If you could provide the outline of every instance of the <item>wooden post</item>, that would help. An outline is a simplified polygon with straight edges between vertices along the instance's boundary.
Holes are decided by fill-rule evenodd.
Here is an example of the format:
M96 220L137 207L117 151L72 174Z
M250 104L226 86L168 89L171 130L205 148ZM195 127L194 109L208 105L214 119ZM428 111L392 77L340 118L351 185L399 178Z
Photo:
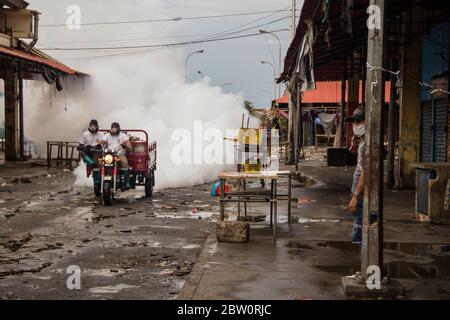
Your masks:
M365 115L366 128L365 139L366 146L365 155L365 185L363 205L363 213L361 258L361 273L365 280L368 276L367 272L369 266L377 265L381 270L383 266L383 200L382 196L383 190L383 162L381 158L382 136L382 104L384 100L384 93L383 76L382 71L378 68L383 66L385 49L385 39L384 35L385 17L385 0L371 0L369 4L379 8L380 16L375 18L378 19L380 30L376 26L369 28L368 37L367 62L371 66L375 67L375 69L367 68L366 106Z
M346 71L344 66L344 70L342 75L341 84L341 99L339 117L339 130L340 128L339 137L339 146L344 148L345 130L344 120L345 116L346 92Z
M288 123L288 146L287 163L292 164L294 163L296 158L295 154L296 152L295 139L294 139L296 123L295 120L295 114L296 107L292 97L296 97L296 92L298 89L296 81L294 81L294 76L290 80L291 84L292 92L287 91L288 99L289 116ZM292 11L290 31L291 31L291 41L293 41L295 37L296 33L296 1L292 0Z
M18 108L18 79L17 74L15 71L15 66L7 66L5 72L4 86L5 88L5 157L6 161L14 161L18 159L18 141L19 143L18 130L19 115Z
M296 128L295 145L295 149L296 151L294 157L295 161L296 171L298 171L299 154L303 144L303 125L302 116L301 95L301 91L297 89L296 96Z
M292 187L292 174L293 173L289 172L288 179L288 223L290 226L291 222L291 201L292 195L291 191Z
M220 178L220 221L224 221L225 215L225 180L224 178Z
M295 132L296 122L295 124L296 112L295 103L293 102L293 98L295 95L295 93L288 93L289 101L289 109L288 130L288 157L287 161L289 164L293 164L295 160Z
M389 105L388 128L388 148L387 175L387 179L386 188L392 189L394 185L394 173L395 155L395 151L396 133L395 135L396 121L395 111L396 107L396 88L395 84L397 80L397 77L391 73L390 78L390 101ZM395 63L391 63L392 70L396 70L397 67Z
M23 88L23 73L21 69L19 67L18 78L18 94L19 116L19 154L21 159L25 159L24 140L24 109Z

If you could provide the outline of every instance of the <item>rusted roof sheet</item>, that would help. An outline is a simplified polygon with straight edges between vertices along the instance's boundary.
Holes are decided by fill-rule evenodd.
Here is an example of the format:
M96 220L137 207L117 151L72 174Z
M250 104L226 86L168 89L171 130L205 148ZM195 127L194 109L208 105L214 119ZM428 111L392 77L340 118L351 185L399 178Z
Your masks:
M29 4L29 3L23 0L0 0L0 7L2 6L6 6L10 8L17 9L22 9L26 8Z
M281 104L285 104L289 103L288 95L285 95L275 100L276 103Z
M327 103L340 104L341 102L341 82L335 81L330 82L316 82L316 90L304 91L302 97L302 103L316 103L323 104ZM385 101L387 104L390 100L390 83L388 80L385 84ZM360 80L359 89L359 103L362 103L361 99L362 91L362 83ZM348 103L348 91L346 91L347 95L346 100Z
M55 60L48 57L38 55L36 54L41 52L33 48L31 52L26 52L18 49L0 46L0 55L4 55L17 58L26 60L31 62L35 62L41 64L59 71L66 74L73 75L84 75L84 74L73 69L65 65L60 62Z
M302 103L304 104L308 103L315 104L341 104L341 81L321 81L316 83L316 89L312 90L304 91L302 97ZM387 104L390 100L390 81L385 81L385 101ZM275 103L280 104L289 104L288 95L283 96L275 100ZM359 103L362 103L361 99L362 91L362 83L360 80L359 89ZM348 90L346 90L347 95L346 100L348 103Z

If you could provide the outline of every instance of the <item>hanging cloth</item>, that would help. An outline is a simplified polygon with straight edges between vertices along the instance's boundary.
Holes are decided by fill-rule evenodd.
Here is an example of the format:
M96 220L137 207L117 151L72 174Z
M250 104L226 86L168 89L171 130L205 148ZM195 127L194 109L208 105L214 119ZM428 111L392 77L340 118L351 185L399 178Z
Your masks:
M338 114L333 114L322 112L320 113L317 114L317 115L320 120L320 124L323 126L324 130L327 135L332 134L333 129L335 128L336 120L336 115Z

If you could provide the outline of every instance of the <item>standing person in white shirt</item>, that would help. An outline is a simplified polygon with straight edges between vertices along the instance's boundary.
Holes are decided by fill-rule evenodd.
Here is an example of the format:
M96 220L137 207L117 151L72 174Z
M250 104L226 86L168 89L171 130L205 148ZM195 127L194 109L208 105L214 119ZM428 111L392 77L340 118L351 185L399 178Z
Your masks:
M128 160L126 154L127 149L131 149L131 144L129 140L129 136L125 133L121 132L119 123L115 122L111 124L111 128L110 132L105 135L103 143L105 143L108 149L115 151L120 160L121 170L124 177L125 183L125 189L128 190L131 188L130 181L130 177Z

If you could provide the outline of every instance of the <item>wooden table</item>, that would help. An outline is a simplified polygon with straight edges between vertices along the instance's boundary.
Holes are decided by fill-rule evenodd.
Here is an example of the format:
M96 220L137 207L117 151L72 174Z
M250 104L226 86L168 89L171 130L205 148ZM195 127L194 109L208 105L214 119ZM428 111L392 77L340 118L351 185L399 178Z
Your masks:
M245 214L246 212L246 204L249 202L253 203L260 202L270 202L270 225L272 229L274 242L276 241L277 221L277 205L280 200L288 200L288 224L290 224L291 218L291 188L292 184L291 180L292 176L290 171L263 171L255 173L245 172L223 172L219 174L220 184L220 220L223 221L225 213L225 204L229 202L236 202L239 206L242 201L245 205ZM266 179L271 181L270 186L270 190L261 189L246 189L245 184L247 180L266 180ZM234 192L229 192L225 194L225 186L226 180L234 180L243 181L243 190L239 190ZM288 176L288 190L287 194L278 194L278 179L282 176Z

